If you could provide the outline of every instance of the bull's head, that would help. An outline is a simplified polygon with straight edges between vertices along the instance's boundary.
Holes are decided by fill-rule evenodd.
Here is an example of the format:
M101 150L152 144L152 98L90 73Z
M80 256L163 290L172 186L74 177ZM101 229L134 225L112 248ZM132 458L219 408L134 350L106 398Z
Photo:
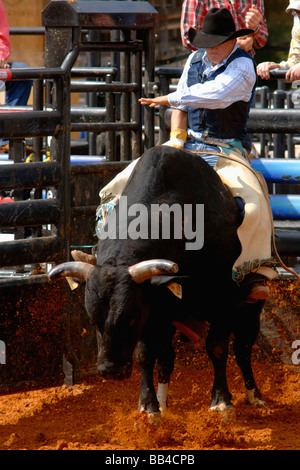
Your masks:
M48 273L51 280L62 276L80 279L86 282L85 295L85 306L88 314L96 329L99 339L98 371L102 376L121 379L131 376L132 367L132 355L135 347L141 336L143 327L148 317L147 301L145 297L147 290L140 286L153 276L161 274L175 274L178 270L177 264L168 260L156 259L141 262L130 266L95 266L82 262L66 262L55 267Z

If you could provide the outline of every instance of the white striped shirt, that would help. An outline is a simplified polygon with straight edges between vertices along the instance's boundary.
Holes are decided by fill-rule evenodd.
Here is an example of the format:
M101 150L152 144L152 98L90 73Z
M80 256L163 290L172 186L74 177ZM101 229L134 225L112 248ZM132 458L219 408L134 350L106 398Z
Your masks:
M187 60L182 74L175 92L168 94L168 100L172 108L178 108L187 111L189 107L195 107L211 109L223 109L240 100L247 102L250 100L252 91L256 80L256 73L251 58L243 57L238 58L232 61L225 70L212 80L207 81L204 83L198 83L189 87L187 83L187 76L191 61L196 51L191 54ZM214 67L206 53L203 58L207 67L203 73L207 75L223 65L237 48L237 43L233 50L225 60ZM192 135L196 138L202 138L200 135L189 130L187 134Z

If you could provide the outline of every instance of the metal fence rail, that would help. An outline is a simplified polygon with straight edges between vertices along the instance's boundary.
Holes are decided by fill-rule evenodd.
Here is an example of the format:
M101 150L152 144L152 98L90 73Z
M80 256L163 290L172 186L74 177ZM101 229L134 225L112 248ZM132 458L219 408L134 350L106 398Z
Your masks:
M67 245L66 231L69 223L65 218L68 211L65 211L64 189L66 182L66 177L64 151L65 131L68 127L68 113L64 113L66 105L62 89L66 87L66 75L64 70L57 69L49 70L19 70L10 69L11 79L26 78L52 79L55 84L57 92L53 109L49 110L17 112L2 111L0 130L1 137L10 138L16 144L18 138L44 136L52 136L56 149L56 160L50 163L46 162L5 164L0 166L0 187L3 191L14 190L17 196L13 203L1 203L0 228L15 228L15 240L7 241L0 243L0 266L17 266L21 264L46 262L53 260L59 260L65 253ZM42 237L32 237L28 239L23 238L24 234L17 228L38 226L45 224L53 224L54 230L52 236ZM56 188L56 197L51 200L42 198L41 192L37 191L37 200L21 200L26 190L46 188L50 186ZM21 160L19 154L15 160Z

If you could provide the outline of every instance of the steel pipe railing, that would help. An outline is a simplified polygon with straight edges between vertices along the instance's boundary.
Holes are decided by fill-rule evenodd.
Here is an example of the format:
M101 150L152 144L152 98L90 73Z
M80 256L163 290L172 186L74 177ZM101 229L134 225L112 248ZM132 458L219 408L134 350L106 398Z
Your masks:
M16 227L27 227L44 224L57 224L61 217L61 210L58 205L56 200L52 199L47 199L43 200L30 200L1 203L1 210L0 227L4 228L13 226Z
M29 164L20 163L16 163L12 165L6 164L0 166L0 190L4 191L5 190L33 188L43 188L57 186L62 180L62 170L56 161L52 162L33 162Z

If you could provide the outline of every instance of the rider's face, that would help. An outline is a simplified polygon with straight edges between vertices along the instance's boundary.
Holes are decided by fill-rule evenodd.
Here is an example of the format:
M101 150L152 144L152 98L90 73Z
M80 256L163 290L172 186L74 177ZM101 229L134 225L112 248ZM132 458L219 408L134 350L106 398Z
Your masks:
M206 48L206 51L208 56L213 64L214 65L216 65L222 62L230 53L235 45L236 39L233 39L217 46L210 48Z

